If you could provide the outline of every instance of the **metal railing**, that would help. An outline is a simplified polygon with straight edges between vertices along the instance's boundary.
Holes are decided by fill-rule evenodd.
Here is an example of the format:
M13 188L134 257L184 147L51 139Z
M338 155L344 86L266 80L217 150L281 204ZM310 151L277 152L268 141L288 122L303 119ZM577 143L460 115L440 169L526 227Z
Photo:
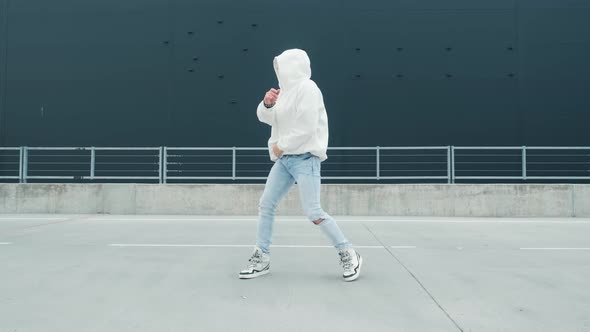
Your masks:
M453 168L452 177L454 181L461 180L519 180L523 181L532 180L590 180L590 147L545 147L539 146L533 147L521 146L519 147L452 147L452 160Z
M190 181L224 181L265 180L272 163L269 158L267 148L239 147L214 148L210 147L143 147L139 148L121 147L0 147L0 180L21 182L53 180L66 181L95 181L99 182L138 181L162 183L178 183ZM493 181L568 180L579 181L590 180L590 147L462 147L454 146L378 147L333 147L328 150L329 159L322 163L322 180L391 181L452 183L474 181Z

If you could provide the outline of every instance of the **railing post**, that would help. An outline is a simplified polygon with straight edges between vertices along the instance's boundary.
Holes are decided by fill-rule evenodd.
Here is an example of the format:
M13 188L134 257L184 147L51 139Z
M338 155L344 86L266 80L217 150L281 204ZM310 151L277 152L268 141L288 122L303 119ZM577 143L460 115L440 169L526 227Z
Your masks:
M24 152L24 148L21 146L19 150L19 183L22 183L23 179L23 162Z
M95 148L93 145L91 148L91 162L90 175L90 179L93 180L94 180L95 172L95 157L96 159L95 152Z
M21 177L22 181L20 182L24 183L27 183L28 169L28 149L25 145L25 147L22 147L23 151L22 171L22 175Z
M376 148L376 177L378 181L380 178L380 148L378 145Z
M450 165L451 169L451 183L454 184L455 182L455 174L456 170L455 163L455 150L454 146L451 146L450 149L450 153L451 161Z
M450 184L452 183L451 172L451 146L448 146L447 149L447 172L448 184Z
M526 180L527 173L526 164L526 146L522 146L522 176L523 180Z
M167 183L167 148L165 145L163 148L163 160L162 169L162 173L161 180L162 178L162 183L165 184Z
M161 184L163 183L162 174L163 156L163 148L161 145L159 148L158 168L159 180L159 184Z
M234 145L232 148L232 180L235 180L236 176L236 148Z

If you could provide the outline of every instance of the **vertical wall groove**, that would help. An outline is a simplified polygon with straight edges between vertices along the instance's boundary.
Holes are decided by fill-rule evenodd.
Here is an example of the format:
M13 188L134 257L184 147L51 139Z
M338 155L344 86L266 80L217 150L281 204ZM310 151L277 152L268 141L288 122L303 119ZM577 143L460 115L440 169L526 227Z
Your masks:
M168 51L168 79L167 86L168 90L167 97L168 98L167 103L168 106L165 114L166 132L163 138L166 146L171 144L171 140L170 136L173 131L173 117L175 106L175 39L175 9L174 0L167 0L168 6L167 21Z
M521 87L524 73L523 68L523 54L524 50L522 44L521 37L520 16L520 7L519 0L515 0L515 6L514 10L515 20L515 31L517 59L516 95L516 105L518 126L517 124L518 131L517 135L520 145L527 145L526 138L526 117L524 108L521 102L522 95L522 91Z
M6 123L7 119L6 112L7 114L7 106L6 99L7 101L8 67L8 22L9 0L0 0L0 146L4 146L7 144L6 137L6 133L7 127Z

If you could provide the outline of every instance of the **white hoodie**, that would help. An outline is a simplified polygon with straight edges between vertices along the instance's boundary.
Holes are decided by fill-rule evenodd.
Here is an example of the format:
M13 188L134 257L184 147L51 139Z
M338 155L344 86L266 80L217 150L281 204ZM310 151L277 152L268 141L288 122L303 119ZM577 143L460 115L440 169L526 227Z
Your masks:
M326 151L328 144L328 120L321 92L315 82L311 80L311 70L309 58L305 51L298 49L291 49L285 51L274 59L273 64L279 82L280 94L274 106L268 110L264 105L263 101L258 105L257 114L259 120L272 126L271 136L268 142L269 152L271 160L275 161L279 158L274 154L272 146L277 143L279 148L285 154L301 154L309 152L319 157L322 162L327 159Z

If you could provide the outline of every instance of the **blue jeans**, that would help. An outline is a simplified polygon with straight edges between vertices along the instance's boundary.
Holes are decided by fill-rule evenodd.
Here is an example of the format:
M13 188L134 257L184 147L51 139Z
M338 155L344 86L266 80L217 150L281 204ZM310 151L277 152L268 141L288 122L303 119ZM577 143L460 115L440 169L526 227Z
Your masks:
M321 208L320 201L321 177L321 162L319 158L309 153L298 155L285 155L276 161L271 170L267 179L264 191L259 204L259 216L256 245L265 253L270 253L269 247L271 243L273 225L278 204L294 184L298 183L301 204L306 215L311 222L323 219L318 225L337 250L345 249L351 247L350 243L344 236L334 219Z

